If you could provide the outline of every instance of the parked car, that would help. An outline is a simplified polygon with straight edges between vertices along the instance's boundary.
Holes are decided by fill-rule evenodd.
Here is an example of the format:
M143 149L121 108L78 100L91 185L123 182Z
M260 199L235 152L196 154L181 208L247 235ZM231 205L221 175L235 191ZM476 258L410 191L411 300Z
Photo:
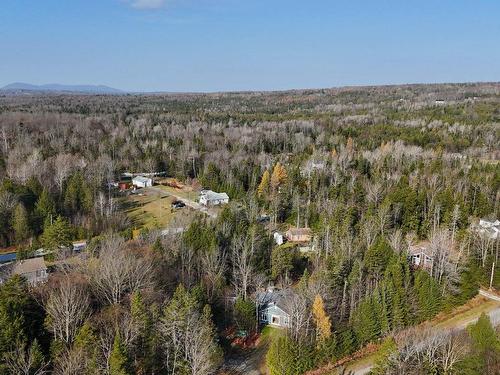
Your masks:
M179 200L175 200L177 201L172 202L171 207L175 209L179 209L185 207L185 203Z

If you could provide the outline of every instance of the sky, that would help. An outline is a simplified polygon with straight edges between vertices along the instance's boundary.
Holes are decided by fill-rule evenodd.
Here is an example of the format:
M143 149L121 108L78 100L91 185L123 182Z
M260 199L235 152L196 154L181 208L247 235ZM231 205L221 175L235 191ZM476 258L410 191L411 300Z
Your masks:
M500 0L421 0L417 1L361 0L341 1L331 0L16 0L0 0L0 87L12 82L78 84L102 84L128 91L205 92L251 90L279 90L299 88L321 88L353 85L446 82L500 81Z

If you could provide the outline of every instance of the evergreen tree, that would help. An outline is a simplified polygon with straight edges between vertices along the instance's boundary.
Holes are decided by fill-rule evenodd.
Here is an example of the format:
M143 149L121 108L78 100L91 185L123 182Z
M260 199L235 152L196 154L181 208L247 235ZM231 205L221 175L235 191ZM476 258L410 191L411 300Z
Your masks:
M239 329L244 330L248 332L255 329L256 321L255 304L248 300L244 300L242 297L238 297L234 305L234 319Z
M377 375L382 375L386 374L388 369L390 365L389 361L391 356L392 355L397 352L397 347L396 343L392 337L388 337L390 338L385 339L377 353L374 368L370 372L370 374Z
M362 345L374 340L380 335L380 323L377 319L375 312L373 300L370 298L366 298L360 303L358 307L354 313L352 325L358 342Z
M7 352L11 350L13 344L18 343L26 343L38 338L41 343L45 342L45 331L43 327L44 316L43 311L40 306L33 298L28 290L28 286L25 280L18 276L14 277L0 285L0 358Z
M417 315L417 319L419 322L433 318L441 309L441 297L439 285L437 283L425 270L417 270L415 276L414 288L417 299L417 304L418 308Z
M500 340L488 316L483 313L475 324L468 327L468 333L471 339L471 349L470 353L459 365L458 373L465 375L497 374L500 367Z
M87 320L80 328L75 338L74 345L74 350L80 350L86 358L85 369L85 375L92 375L98 373L98 363L97 359L98 355L98 339L95 331L91 325Z
M40 195L36 203L35 208L35 213L40 226L48 219L48 221L55 220L56 216L55 202L53 200L48 190L44 189Z
M290 274L294 267L294 263L298 255L296 249L285 245L276 247L272 250L271 259L271 274L274 279L281 277L288 281Z
M374 244L366 251L365 256L365 264L368 271L373 278L378 279L384 272L387 265L393 254L393 250L387 241L384 237L379 236L376 240Z
M60 216L51 224L46 226L42 235L42 244L46 250L57 250L61 246L70 247L72 244L71 237L72 239L72 232L71 227L67 220L66 220Z
M410 309L406 292L406 284L409 284L409 273L408 263L404 257L393 256L390 261L388 266L385 272L383 284L385 288L385 294L388 298L387 304L385 307L389 310L390 324L392 329L402 328L408 324L410 320L409 313Z
M127 350L124 344L121 339L120 335L117 331L114 338L113 347L110 357L109 362L109 375L131 375L134 373L131 369L131 362L128 356Z
M12 224L14 231L17 244L20 244L30 237L31 233L31 229L30 228L28 215L27 211L22 203L19 203L15 208L12 221L14 223Z
M93 203L92 191L85 180L80 172L78 172L69 178L64 197L64 207L67 213L71 215L80 212L88 212L92 209Z
M274 339L271 344L266 356L266 363L270 375L293 375L297 374L294 364L295 361L294 344L292 340L286 336L281 336Z
M477 322L468 328L468 332L472 339L474 349L481 353L483 353L489 350L500 350L500 341L497 335L489 317L484 313L482 313Z

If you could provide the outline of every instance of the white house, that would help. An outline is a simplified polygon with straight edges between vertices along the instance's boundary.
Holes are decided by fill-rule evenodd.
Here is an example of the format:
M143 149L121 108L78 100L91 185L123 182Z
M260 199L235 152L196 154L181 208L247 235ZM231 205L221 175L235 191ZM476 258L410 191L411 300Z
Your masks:
M143 188L153 186L153 181L151 178L142 176L137 176L132 178L132 184L137 187L139 188Z
M202 190L200 194L199 201L200 204L206 206L213 206L218 205L225 204L229 203L229 198L227 194L225 193L219 193L209 190Z
M479 223L476 228L477 231L488 238L494 240L499 238L500 228L500 222L499 220L491 221L483 219L480 219Z

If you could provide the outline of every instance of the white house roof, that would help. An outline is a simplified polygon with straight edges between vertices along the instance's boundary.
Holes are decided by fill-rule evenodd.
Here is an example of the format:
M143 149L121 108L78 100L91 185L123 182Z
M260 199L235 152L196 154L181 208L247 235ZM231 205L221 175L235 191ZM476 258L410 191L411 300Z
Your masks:
M203 190L201 193L202 196L205 196L208 201L219 200L225 200L229 199L229 197L225 192L221 193L219 193L209 190Z
M151 181L151 178L146 177L142 176L137 176L133 178L133 181L137 181L143 183L147 183Z
M500 222L499 220L491 221L483 219L480 219L479 225L483 227L484 228L488 228L500 226Z

